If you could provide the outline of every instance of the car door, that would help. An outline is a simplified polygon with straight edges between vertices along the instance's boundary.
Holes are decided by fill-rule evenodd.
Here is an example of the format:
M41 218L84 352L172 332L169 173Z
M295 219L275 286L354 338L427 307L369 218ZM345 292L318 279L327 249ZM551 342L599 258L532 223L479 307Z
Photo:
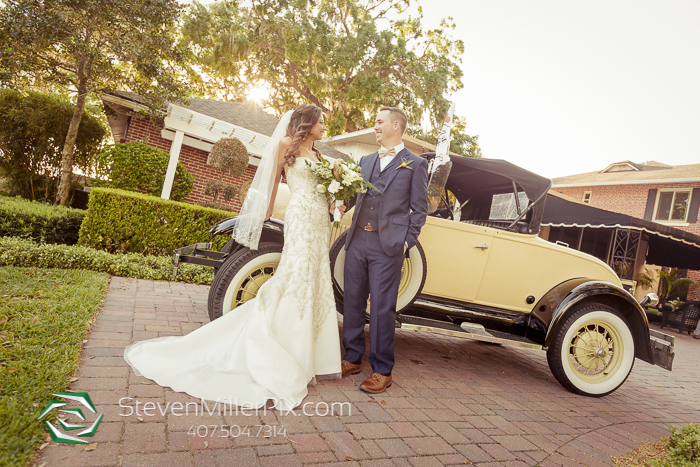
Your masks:
M428 217L419 237L420 242L426 254L427 268L427 277L422 293L428 295L444 298L470 301L474 300L481 283L490 252L490 248L493 238L493 229L456 221L432 217Z

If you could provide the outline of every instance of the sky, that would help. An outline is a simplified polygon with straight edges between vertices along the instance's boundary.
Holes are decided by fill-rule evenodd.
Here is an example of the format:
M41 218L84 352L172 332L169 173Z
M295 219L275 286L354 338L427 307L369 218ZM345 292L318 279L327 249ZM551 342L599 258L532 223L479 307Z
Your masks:
M456 104L456 114L467 118L469 134L478 135L484 157L503 159L549 178L602 170L612 162L627 160L642 163L649 160L675 165L700 163L697 139L700 134L700 1L542 0L440 0L429 3L422 1L425 27L436 27L441 17L452 16L457 26L454 36L465 42L462 64L464 88L452 97Z
M457 27L452 36L465 42L462 64L464 88L449 98L456 103L456 115L467 118L469 134L478 136L484 158L504 159L531 171L550 178L602 170L614 161L629 160L639 163L652 160L672 165L700 163L700 153L696 140L700 131L700 0L579 0L413 0L411 4L423 6L425 28L437 27L441 18L452 15Z

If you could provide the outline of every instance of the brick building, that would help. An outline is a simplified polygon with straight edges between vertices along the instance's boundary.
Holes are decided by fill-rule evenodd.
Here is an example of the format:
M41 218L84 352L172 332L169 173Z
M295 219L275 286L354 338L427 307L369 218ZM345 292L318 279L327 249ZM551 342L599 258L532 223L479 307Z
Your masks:
M700 207L700 164L672 166L652 161L641 164L628 161L612 163L603 170L553 179L552 190L572 199L595 207L649 221L700 236L700 224L698 218ZM634 273L639 274L645 266L654 273L659 269L653 265L645 265L642 260ZM700 280L700 270L687 270L687 277ZM688 298L698 298L698 291L691 288Z
M235 137L242 141L249 153L249 164L244 174L238 177L224 176L223 181L239 188L244 187L245 182L252 180L261 155L279 120L253 104L236 102L227 102L192 98L188 106L171 103L163 111L161 120L156 124L144 116L143 111L147 110L142 101L135 93L116 91L102 96L104 104L112 109L115 115L108 115L108 120L115 142L125 143L139 141L162 150L170 155L170 164L162 197L168 200L172 183L172 177L178 160L194 176L194 188L185 201L192 204L202 204L213 199L204 193L207 179L218 179L221 173L207 164L207 158L213 144L223 137ZM323 155L333 158L349 159L346 155L321 142L317 142L316 146ZM242 206L237 195L229 203L219 197L220 202L236 213Z
M251 103L227 102L192 98L188 106L171 103L162 111L162 119L156 124L143 115L147 109L138 95L129 92L115 91L102 96L103 104L114 111L114 115L108 115L108 120L115 143L142 142L162 150L169 154L173 173L166 176L162 197L168 200L175 168L178 161L194 176L194 188L185 201L192 204L202 204L213 199L204 193L207 179L218 178L221 174L206 163L213 143L226 136L236 137L244 143L249 153L249 165L244 174L239 177L223 176L223 182L245 189L245 184L253 178L259 159L279 120ZM316 142L316 146L323 155L335 159L356 159L379 149L372 127L351 133L332 137ZM435 145L404 134L403 141L407 148L417 154L436 150ZM238 196L227 202L219 198L220 202L236 213L242 207Z

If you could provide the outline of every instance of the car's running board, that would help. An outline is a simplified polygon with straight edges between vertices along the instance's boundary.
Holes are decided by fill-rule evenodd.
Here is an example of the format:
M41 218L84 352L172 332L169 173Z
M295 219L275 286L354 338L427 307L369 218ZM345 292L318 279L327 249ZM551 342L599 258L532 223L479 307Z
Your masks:
M542 346L523 337L511 334L489 330L488 332L482 325L464 322L459 326L451 323L419 317L400 315L397 319L397 324L400 324L400 328L409 330L422 331L475 340L512 346L541 350Z

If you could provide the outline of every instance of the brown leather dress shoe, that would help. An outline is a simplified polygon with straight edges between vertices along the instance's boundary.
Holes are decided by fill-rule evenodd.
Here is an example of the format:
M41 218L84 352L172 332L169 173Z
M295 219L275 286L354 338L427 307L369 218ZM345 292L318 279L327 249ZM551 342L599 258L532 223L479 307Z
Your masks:
M361 364L354 364L346 360L342 360L341 364L342 374L342 378L352 374L357 374L361 372Z
M392 376L385 376L375 372L360 385L360 389L366 392L374 394L380 393L384 392L386 388L390 387L392 384Z

